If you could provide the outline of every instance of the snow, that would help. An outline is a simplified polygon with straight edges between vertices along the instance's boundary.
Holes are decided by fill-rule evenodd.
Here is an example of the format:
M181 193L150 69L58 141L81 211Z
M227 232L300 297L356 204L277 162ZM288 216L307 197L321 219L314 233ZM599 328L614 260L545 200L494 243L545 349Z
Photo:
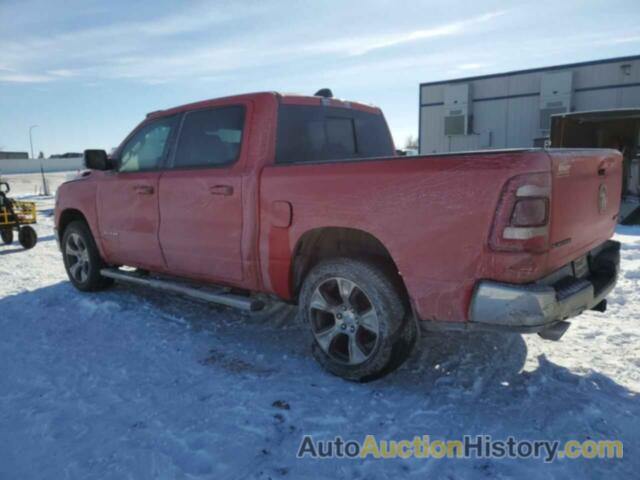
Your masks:
M101 293L81 294L68 283L52 232L53 198L38 197L40 242L33 250L23 251L17 246L0 246L0 473L0 478L35 479L359 478L601 478L635 478L640 466L637 450L640 445L640 359L638 353L640 329L640 227L619 227L616 237L622 242L623 270L606 314L590 312L578 318L560 342L544 341L538 337L501 334L431 334L421 339L418 352L396 373L372 384L349 384L322 371L310 356L292 312L284 306L266 314L251 316L138 287L120 285ZM432 438L457 439L466 434L490 435L497 439L621 439L625 444L625 457L620 460L559 460L548 465L539 460L347 460L295 459L304 434L325 440L340 436L361 441L368 433L387 439L403 439L428 433Z

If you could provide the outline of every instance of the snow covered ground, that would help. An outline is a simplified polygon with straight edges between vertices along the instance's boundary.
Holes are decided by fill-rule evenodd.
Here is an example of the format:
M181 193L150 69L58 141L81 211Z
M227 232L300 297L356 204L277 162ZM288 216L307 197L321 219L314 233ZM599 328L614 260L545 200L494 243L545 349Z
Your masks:
M421 340L418 353L396 373L372 384L351 384L324 373L308 355L302 332L294 321L282 315L254 317L141 288L121 286L96 294L80 294L68 283L52 232L53 199L38 197L40 244L26 253L17 246L0 246L0 479L41 479L352 478L638 478L640 437L640 228L620 228L616 237L623 242L623 272L606 314L590 312L577 319L561 342L547 342L535 336L475 334L435 334ZM539 460L327 460L295 459L303 434L326 440L339 436L361 440L367 433L398 440L428 433L433 438L456 439L465 434L524 439L621 439L625 445L623 460L559 460L548 465Z

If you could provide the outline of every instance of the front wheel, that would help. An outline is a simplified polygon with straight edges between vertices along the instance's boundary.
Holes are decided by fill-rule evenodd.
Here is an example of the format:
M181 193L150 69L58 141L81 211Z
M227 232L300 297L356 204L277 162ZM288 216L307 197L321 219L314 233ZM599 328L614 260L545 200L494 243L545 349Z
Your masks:
M370 381L389 373L403 363L413 345L406 341L406 329L414 327L408 317L399 287L381 269L369 262L344 258L323 261L312 269L305 279L300 296L301 315L306 328L310 335L312 352L316 360L330 373L352 381Z
M65 229L62 241L62 247L64 263L68 276L73 285L79 290L84 291L94 291L104 289L112 284L113 280L100 275L100 270L104 265L94 241L93 237L89 229L85 223L81 221L74 221Z

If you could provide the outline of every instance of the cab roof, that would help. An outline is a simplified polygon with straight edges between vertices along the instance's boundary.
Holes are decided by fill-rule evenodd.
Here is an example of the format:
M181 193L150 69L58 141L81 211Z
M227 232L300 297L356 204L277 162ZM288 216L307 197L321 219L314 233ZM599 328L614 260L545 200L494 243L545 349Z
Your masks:
M375 114L381 114L382 112L378 107L371 105L334 98L329 98L318 96L308 96L299 94L272 92L256 92L252 93L216 98L200 101L182 105L170 108L151 112L146 115L147 119L161 117L187 111L196 110L214 106L221 104L227 104L235 102L241 102L264 99L266 97L275 98L280 104L301 105L320 105L343 108L350 108Z

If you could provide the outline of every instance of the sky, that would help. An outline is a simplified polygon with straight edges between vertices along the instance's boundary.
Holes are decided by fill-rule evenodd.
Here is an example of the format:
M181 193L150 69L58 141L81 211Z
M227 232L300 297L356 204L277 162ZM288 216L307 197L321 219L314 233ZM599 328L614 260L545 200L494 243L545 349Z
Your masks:
M300 2L289 0L182 1L0 0L0 149L29 151L29 126L38 125L33 131L34 151L50 154L96 148L112 149L148 112L199 100L255 91L276 91L312 94L321 87L330 87L338 98L375 104L383 109L397 145L403 146L408 135L418 135L418 83L514 70L621 56L640 54L640 0L472 1L414 1L388 0Z

